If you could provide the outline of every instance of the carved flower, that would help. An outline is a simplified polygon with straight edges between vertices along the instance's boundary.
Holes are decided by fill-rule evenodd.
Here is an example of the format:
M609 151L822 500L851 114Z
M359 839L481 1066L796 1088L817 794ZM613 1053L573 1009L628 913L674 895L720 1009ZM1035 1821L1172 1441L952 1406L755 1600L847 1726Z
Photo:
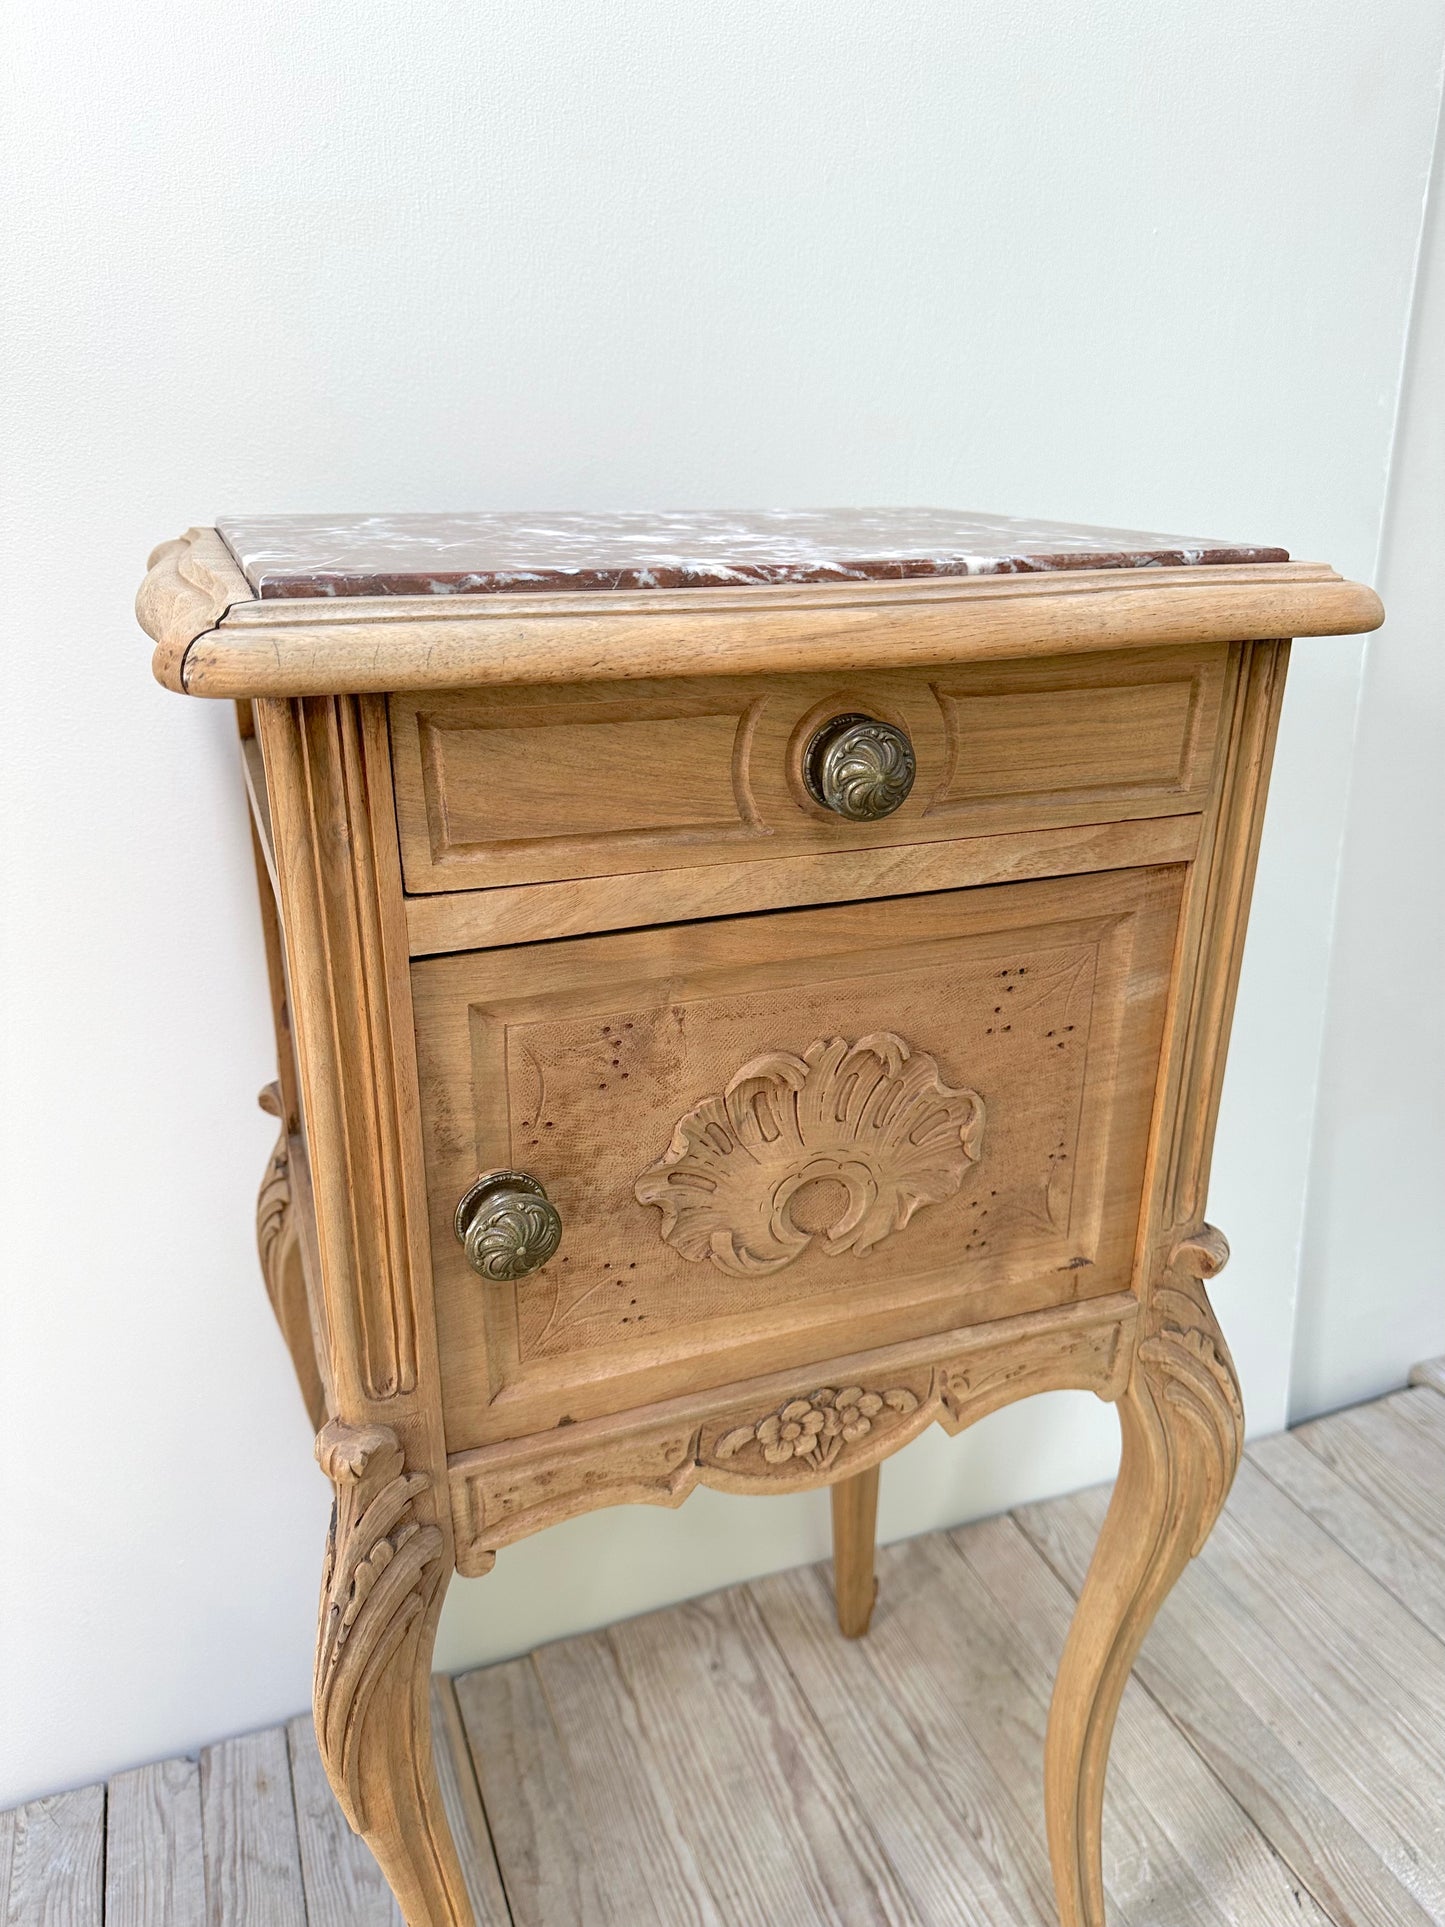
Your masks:
M755 1423L742 1425L721 1437L713 1451L716 1458L727 1461L752 1444L759 1445L764 1462L780 1466L798 1458L814 1469L825 1469L833 1464L845 1446L859 1442L872 1432L875 1419L886 1409L902 1417L917 1411L918 1397L903 1387L878 1393L851 1386L838 1390L825 1387L791 1401Z
M795 1456L805 1457L816 1454L825 1421L824 1414L810 1398L791 1401L776 1414L771 1414L759 1423L752 1434L761 1446L765 1462L781 1465Z
M851 1043L840 1037L816 1039L802 1055L776 1051L753 1060L738 1071L721 1095L707 1098L678 1121L668 1152L639 1177L634 1194L663 1213L662 1237L689 1261L707 1260L738 1277L769 1273L789 1265L819 1237L827 1255L862 1254L908 1222L919 1207L953 1196L980 1150L985 1111L978 1093L944 1086L934 1059L890 1032L876 1032Z

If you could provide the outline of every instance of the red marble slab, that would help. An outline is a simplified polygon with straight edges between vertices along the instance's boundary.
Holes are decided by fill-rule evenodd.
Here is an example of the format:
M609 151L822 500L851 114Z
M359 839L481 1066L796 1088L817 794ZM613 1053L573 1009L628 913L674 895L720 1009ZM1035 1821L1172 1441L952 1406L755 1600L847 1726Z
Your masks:
M1208 539L1030 520L945 509L885 508L727 512L496 512L335 516L275 515L224 518L218 530L261 599L658 589L980 575L1087 568L1137 568L1287 561L1284 549Z

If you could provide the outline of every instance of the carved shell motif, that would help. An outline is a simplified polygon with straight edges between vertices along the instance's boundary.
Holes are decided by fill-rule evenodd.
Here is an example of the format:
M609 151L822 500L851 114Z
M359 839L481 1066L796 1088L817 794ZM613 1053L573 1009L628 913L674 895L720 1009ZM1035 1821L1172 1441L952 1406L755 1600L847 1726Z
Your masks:
M741 1067L720 1096L709 1097L679 1120L666 1154L637 1179L635 1196L662 1212L662 1237L688 1260L709 1259L728 1274L753 1277L790 1265L818 1238L827 1255L863 1254L909 1221L917 1209L957 1193L966 1170L978 1158L986 1111L978 1093L945 1087L934 1059L891 1032L875 1032L852 1043L840 1037L815 1040L802 1055L775 1051Z

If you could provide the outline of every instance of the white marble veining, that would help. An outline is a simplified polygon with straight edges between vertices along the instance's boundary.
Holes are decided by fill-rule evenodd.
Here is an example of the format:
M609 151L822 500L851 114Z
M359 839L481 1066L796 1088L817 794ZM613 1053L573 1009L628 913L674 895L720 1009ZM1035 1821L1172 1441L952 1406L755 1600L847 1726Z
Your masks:
M278 515L223 518L218 528L257 594L263 598L665 588L1005 573L1091 567L1187 566L1288 559L1284 550L1203 538L1030 520L945 509L882 508L708 512L494 512L339 516Z

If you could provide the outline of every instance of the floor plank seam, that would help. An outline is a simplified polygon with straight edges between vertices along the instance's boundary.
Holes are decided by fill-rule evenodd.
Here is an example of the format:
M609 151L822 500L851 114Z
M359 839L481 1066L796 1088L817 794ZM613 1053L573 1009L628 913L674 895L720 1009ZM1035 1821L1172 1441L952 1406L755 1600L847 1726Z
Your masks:
M466 1876L491 1927L725 1927L773 1918L795 1927L941 1927L946 1920L1043 1927L1041 1746L1054 1666L1110 1498L1096 1488L878 1550L883 1591L871 1638L848 1642L837 1630L826 1560L549 1646L508 1665L433 1683L437 1757L450 1813L474 1846ZM1445 1481L1445 1370L1434 1379L1251 1445L1219 1527L1141 1648L1123 1707L1111 1787L1110 1924L1140 1927L1445 1927L1445 1841L1431 1819L1445 1748L1427 1713L1445 1691L1445 1620L1425 1595L1445 1566L1445 1546L1430 1528ZM148 1927L163 1920L181 1927L398 1927L368 1853L364 1869L325 1784L304 1714L278 1728L216 1743L186 1769L180 1757L0 1813L0 1927Z
M1268 1467L1251 1456L1250 1462L1281 1496L1322 1532L1353 1565L1378 1585L1383 1583L1328 1523L1301 1506ZM1414 1539L1415 1535L1398 1521L1374 1506L1369 1494L1356 1487L1351 1487L1363 1502L1370 1505L1387 1533ZM1445 1642L1435 1628L1416 1611L1410 1599L1392 1591L1390 1595L1435 1642L1445 1650ZM1329 1464L1321 1455L1315 1454L1324 1466ZM1308 1440L1301 1440L1301 1444L1310 1449Z
M1291 1884L1308 1897L1322 1916L1336 1927L1354 1927L1352 1923L1333 1914L1295 1862L1274 1839L1268 1835L1204 1750L1198 1745L1188 1726L1147 1682L1141 1671L1137 1656L1130 1675L1133 1681L1180 1737L1248 1828L1260 1834L1273 1856L1287 1872ZM1078 1592L1067 1575L1049 1555L1047 1548L1027 1528L1016 1511L1009 1514L1072 1597L1077 1598ZM1141 1653L1158 1630L1156 1623L1145 1637Z
M846 1785L860 1803L860 1809L877 1853L889 1870L902 1893L907 1893L908 1887L904 1874L881 1836L868 1818L861 1791L855 1785L848 1771L846 1760L840 1755L813 1700L774 1634L753 1590L752 1582L745 1582L745 1588L753 1604L767 1641L796 1690L812 1721L813 1727L835 1769L842 1784ZM922 1738L905 1715L903 1722L922 1750ZM868 1658L866 1635L861 1644ZM928 1923L919 1921L916 1927L928 1927ZM839 1631L835 1634L840 1640L845 1636ZM875 1602L874 1615L876 1621L878 1608Z
M466 1756L466 1766L471 1778L471 1783L477 1795L477 1806L481 1816L486 1845L496 1867L501 1885L503 1901L507 1911L507 1923L499 1923L499 1927L517 1927L517 1918L512 1896L508 1890L501 1858L497 1851L492 1819L488 1812L482 1790L480 1768L473 1751L470 1737L463 1722L462 1735ZM446 1678L453 1689L458 1675L448 1674Z

